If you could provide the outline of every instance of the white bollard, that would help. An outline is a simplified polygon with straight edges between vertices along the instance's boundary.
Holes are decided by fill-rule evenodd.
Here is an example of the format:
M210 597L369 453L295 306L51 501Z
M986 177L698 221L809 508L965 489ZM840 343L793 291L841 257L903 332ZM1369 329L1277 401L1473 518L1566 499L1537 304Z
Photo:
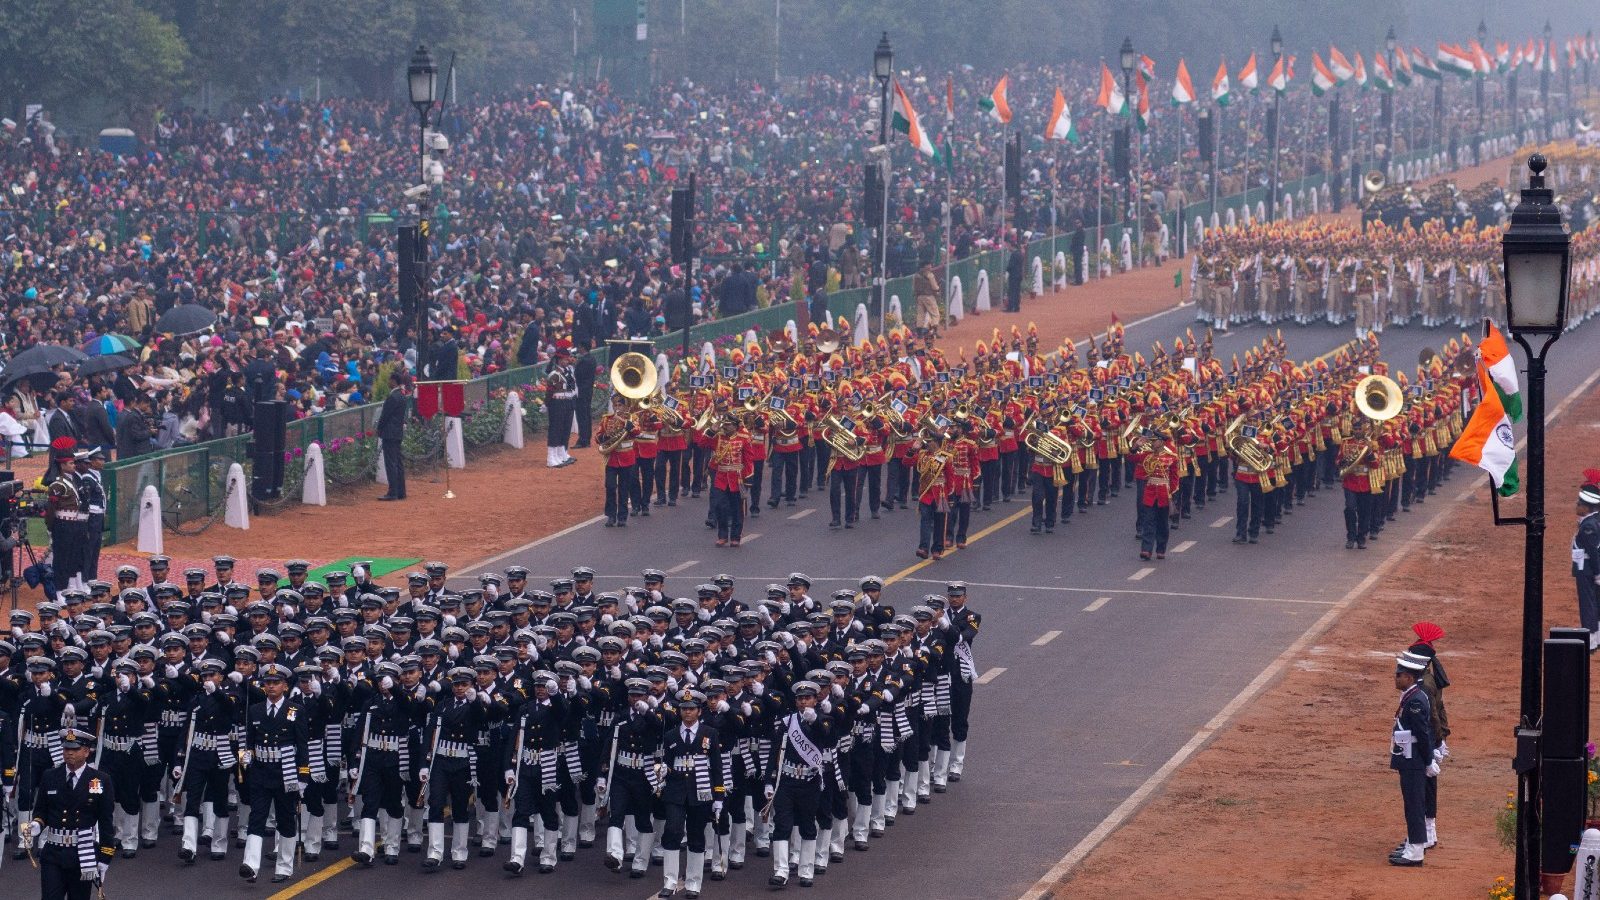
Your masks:
M519 393L515 391L509 391L506 401L505 425L503 435L503 443L515 449L522 449L524 445L524 414ZM660 383L666 383L663 379Z
M976 313L989 312L991 307L988 270L980 268L977 275L974 309Z
M460 417L445 417L445 439L446 461L449 468L458 469L463 469L465 465L464 443L462 431L462 423Z
M1267 217L1264 201L1258 201L1255 208L1254 220L1260 222L1265 221Z
M854 316L853 345L859 347L866 343L870 340L870 328L869 323L870 317L865 303L858 303Z
M139 503L137 539L136 547L139 552L150 554L163 554L162 512L159 491L155 485L147 485L142 492Z
M243 530L249 530L248 487L241 463L233 463L228 469L226 481L226 492L224 524Z
M306 451L304 463L305 473L302 489L302 503L306 505L327 506L325 463L320 443L312 442ZM302 465L301 460L292 460L285 465Z
M377 453L375 476L375 483L386 486L388 485L385 460L381 440Z
M1194 220L1191 232L1197 242L1203 244L1206 239L1206 227L1202 216L1197 215Z
M664 351L657 354L655 361L655 366L657 370L658 380L658 384L662 385L666 385L670 383L671 364L667 355ZM520 405L520 395L519 397L519 407ZM518 447L523 446L518 443Z
M964 306L963 288L961 278L957 276L952 276L948 288L947 312L950 319L955 322L960 322L965 315Z
M1284 195L1282 202L1284 211L1282 216L1286 220L1293 220L1295 207L1295 198L1291 195Z
M792 319L786 321L783 330L791 342L798 346L799 342L799 333L796 321Z
M1038 256L1032 257L1031 274L1031 288L1030 295L1034 297L1041 296L1044 291L1043 268L1042 259Z
M891 295L889 299L888 316L890 320L897 322L903 325L907 324L903 314L902 304L898 295Z
M1053 270L1052 285L1055 290L1064 289L1067 285L1067 259L1063 251L1057 251L1053 261Z
M1225 220L1227 228L1232 229L1238 226L1238 216L1235 207L1228 207L1226 211L1226 218Z
M702 344L700 355L702 359L704 366L714 371L716 364L716 357L714 345L709 341L707 341Z
M1579 844L1574 870L1575 874L1574 893L1575 900L1600 900L1600 830L1591 828L1584 831Z

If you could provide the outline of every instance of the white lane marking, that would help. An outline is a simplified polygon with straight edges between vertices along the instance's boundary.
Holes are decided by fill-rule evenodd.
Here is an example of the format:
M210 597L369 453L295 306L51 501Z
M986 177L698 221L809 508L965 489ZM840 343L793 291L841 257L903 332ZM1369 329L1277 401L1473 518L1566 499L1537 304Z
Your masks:
M1198 542L1194 540L1187 540L1175 546L1171 551L1175 553L1182 553L1194 547Z
M741 545L750 543L763 536L761 533L751 533L743 536L741 540Z
M1031 642L1033 646L1042 646L1046 645L1063 633L1059 630L1051 630L1046 632Z
M1113 597L1108 596L1100 596L1082 610L1086 612L1094 612L1104 607Z
M1241 708L1245 706L1318 636L1334 623L1352 603L1381 578L1406 554L1413 543L1419 543L1442 521L1455 503L1440 509L1411 537L1402 541L1374 570L1352 588L1290 646L1286 649L1132 794L1120 804L1022 896L1020 900L1041 900L1052 895L1058 883L1140 808L1171 776L1191 756L1213 738ZM1547 418L1548 423L1600 379L1599 369L1561 402Z
M1218 519L1211 524L1210 527L1215 528L1220 528L1225 526L1233 520L1233 516L1225 516Z
M1140 569L1127 578L1131 581L1139 581L1156 571L1154 567L1145 567Z
M501 561L525 552L548 542L558 539L605 520L604 514L596 516L530 542L473 564L459 567L459 571L481 571L488 570Z
M786 517L790 520L796 520L804 518L816 512L816 508L806 508Z
M665 570L670 574L676 574L685 571L699 563L699 560L689 560Z
M991 682L1000 675L1008 670L1004 667L993 667L986 671L976 679L976 684L987 684Z

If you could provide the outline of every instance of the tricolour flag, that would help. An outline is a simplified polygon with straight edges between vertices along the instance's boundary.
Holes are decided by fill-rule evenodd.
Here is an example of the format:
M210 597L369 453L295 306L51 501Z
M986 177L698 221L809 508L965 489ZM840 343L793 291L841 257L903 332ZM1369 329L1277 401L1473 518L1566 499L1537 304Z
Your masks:
M1391 92L1395 89L1395 81L1394 76L1385 59L1384 53L1379 51L1374 53L1373 74L1373 83L1380 91Z
M1353 79L1358 88L1365 90L1368 86L1368 78L1363 58L1361 54L1357 51L1355 59Z
M1401 86L1409 86L1413 81L1413 70L1410 55L1403 47L1396 51L1396 63L1393 73L1396 82Z
M1541 42L1544 44L1542 52L1543 71L1554 73L1557 69L1557 65L1556 56L1558 51L1552 41Z
M1253 51L1238 74L1238 80L1242 88L1254 93L1258 90L1259 80L1258 76L1256 55Z
M1479 344L1478 372L1483 397L1449 454L1453 458L1479 466L1489 473L1493 484L1502 497L1516 494L1520 483L1516 467L1515 440L1512 425L1522 419L1522 403L1515 364L1504 338L1493 324L1488 323L1488 334Z
M908 140L919 153L935 160L939 159L939 152L927 132L922 129L917 116L903 88L896 81L894 85L893 114L893 127L906 135Z
M1115 78L1107 66L1102 62L1100 85L1099 93L1097 97L1096 104L1108 112L1115 115L1126 115L1130 113L1126 98Z
M1464 78L1470 78L1475 72L1475 61L1469 52L1458 45L1451 45L1440 41L1437 45L1435 59L1440 70L1450 71Z
M1135 72L1136 91L1138 96L1137 105L1137 113L1136 124L1141 132L1149 129L1151 111L1149 93L1149 83L1142 70Z
M1493 64L1487 52L1477 40L1471 40L1467 49L1474 63L1474 72L1480 77L1485 77L1493 71Z
M1145 77L1150 81L1154 81L1156 77L1155 65L1155 61L1147 55L1141 55L1139 62L1139 70L1144 73Z
M1338 86L1338 82L1333 74L1324 63L1317 51L1313 51L1312 64L1313 71L1312 76L1312 90L1314 95L1319 97Z
M1354 67L1344 55L1337 48L1330 45L1328 60L1328 66L1340 86L1354 76Z
M1504 73L1511 68L1511 49L1509 44L1503 41L1496 43L1496 53L1495 60L1497 73Z
M1419 47L1413 46L1411 50L1411 60L1413 64L1415 75L1432 80L1442 80L1442 74L1431 58L1426 55Z
M1225 107L1231 102L1231 95L1228 70L1224 59L1216 71L1211 88L1211 96L1214 102L1220 107Z
M1172 104L1177 107L1194 102L1196 95L1184 60L1180 58L1177 68L1171 96Z
M1055 92L1050 116L1044 135L1046 140L1066 140L1075 143L1079 143L1079 137L1074 126L1070 110L1065 100L1062 90L1058 87Z
M1288 58L1280 55L1269 75L1267 83L1269 88L1281 94L1286 92L1289 79L1288 68Z
M980 108L986 111L991 118L1003 124L1008 124L1012 118L1012 113L1007 97L1008 77L1003 75L989 96L979 101Z

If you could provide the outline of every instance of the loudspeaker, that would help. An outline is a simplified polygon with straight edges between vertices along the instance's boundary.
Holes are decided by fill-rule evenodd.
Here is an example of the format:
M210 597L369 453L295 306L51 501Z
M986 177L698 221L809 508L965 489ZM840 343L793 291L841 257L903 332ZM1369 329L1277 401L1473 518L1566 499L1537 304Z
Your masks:
M1274 142L1276 133L1278 128L1278 110L1272 106L1268 106L1266 111L1265 128L1265 133L1269 146Z
M1112 160L1114 177L1117 181L1125 183L1131 174L1131 160L1129 138L1125 129L1117 129L1114 133L1114 138Z
M1021 192L1021 178L1022 156L1020 134L1016 134L1006 143L1004 161L1004 176L1005 194L1009 197L1019 196Z
M1542 838L1541 871L1551 873L1570 871L1583 829L1588 800L1587 787L1587 760L1580 758L1543 758L1540 763L1540 825Z
M1213 119L1209 116L1201 116L1198 121L1198 148L1201 162L1209 163L1213 159L1215 144Z
M656 352L654 342L647 340L615 339L605 341L608 348L607 370L625 354L631 352L637 352L654 360Z
M283 401L259 401L254 404L254 426L252 448L253 472L251 494L258 500L276 499L280 495L284 477L284 457L289 406Z
M1553 758L1584 758L1588 732L1589 665L1587 640L1551 639L1544 642L1543 710L1541 745L1541 755Z
M876 163L866 163L864 167L864 195L863 220L867 227L874 230L880 226L883 220L884 211L883 207L884 197L880 166Z
M673 189L671 195L671 207L670 251L672 262L680 264L690 263L693 253L693 226L695 201L693 179L691 175L689 187Z

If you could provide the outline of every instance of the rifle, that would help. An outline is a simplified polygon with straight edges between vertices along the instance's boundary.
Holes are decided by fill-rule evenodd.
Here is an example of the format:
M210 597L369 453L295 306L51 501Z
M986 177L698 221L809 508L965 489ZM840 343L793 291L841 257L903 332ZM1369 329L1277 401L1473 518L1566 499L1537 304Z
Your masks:
M609 791L614 770L620 735L620 722L613 725L612 744L605 772L607 786L603 796L597 796L597 809L609 812Z
M200 703L198 699L189 713L189 719L185 737L183 757L178 770L186 777ZM183 778L175 778L174 791L172 798L172 805L175 811L180 807L179 800L183 793Z
M356 800L356 795L359 790L364 773L364 769L368 751L367 742L370 731L371 710L370 705L363 718L363 723L360 741L360 748L356 770L351 780L350 788L347 794L347 802L350 807L354 808Z
M522 755L525 733L525 724L519 723L516 734L513 751L513 762L512 777L508 783L504 803L508 807L515 796L520 778L520 773L522 762Z
M96 743L93 764L96 769L100 768L101 757L103 745L104 717L105 713L104 704L96 704L100 707L98 711L96 731Z

